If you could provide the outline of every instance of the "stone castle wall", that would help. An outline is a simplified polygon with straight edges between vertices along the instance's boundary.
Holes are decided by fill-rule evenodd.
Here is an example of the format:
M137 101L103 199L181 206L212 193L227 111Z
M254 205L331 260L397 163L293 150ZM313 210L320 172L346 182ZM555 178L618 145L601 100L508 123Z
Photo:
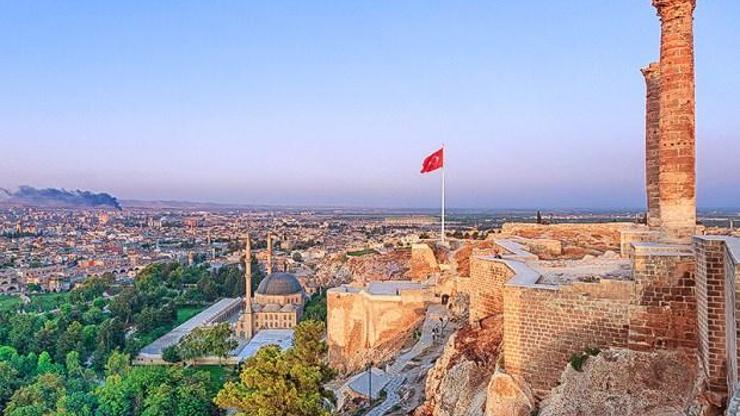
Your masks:
M737 301L740 297L740 257L740 253L733 252L726 244L725 251L725 305L734 305L734 308L728 308L725 312L725 326L727 353L727 371L728 391L730 398L736 392L736 385L740 380L738 373L738 361L740 361L740 351L737 347L737 340L740 335L740 323L737 321L740 316L740 305Z
M649 243L636 243L633 256L634 279L625 281L605 279L594 282L573 282L562 285L539 284L539 273L520 261L492 256L471 258L470 288L471 292L470 320L472 324L490 315L504 314L504 351L506 371L522 376L538 394L543 394L556 384L564 366L573 354L581 352L588 348L624 347L636 350L675 349L684 348L692 350L697 346L696 298L694 284L695 260L690 246L668 246Z
M651 351L657 349L689 348L694 350L697 345L696 299L694 279L695 259L690 246L669 246L650 244L634 244L633 276L635 283L635 294L630 308L629 325L629 349L641 351Z
M737 301L740 291L740 239L720 236L697 236L693 239L696 256L696 278L698 333L699 342L698 347L699 355L706 372L710 390L721 397L734 394L738 380L738 362L740 358L736 340L740 334L740 306Z
M717 239L695 238L694 243L697 259L697 274L696 285L698 308L697 312L699 343L699 355L707 374L709 387L715 391L726 391L725 342L725 283L723 242Z
M492 257L470 257L470 276L468 286L470 296L469 321L473 324L490 315L499 314L503 312L503 286L515 273L501 261L491 261Z
M562 286L507 284L504 288L504 359L507 372L523 377L530 385L540 398L556 384L564 366L573 353L582 352L587 348L626 347L628 342L628 313L634 286L633 282L604 280L597 283L580 282Z

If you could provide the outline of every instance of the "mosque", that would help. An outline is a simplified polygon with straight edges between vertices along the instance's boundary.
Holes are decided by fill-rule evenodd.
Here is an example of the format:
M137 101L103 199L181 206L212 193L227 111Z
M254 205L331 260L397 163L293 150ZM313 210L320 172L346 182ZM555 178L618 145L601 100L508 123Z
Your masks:
M247 235L245 250L245 275L246 287L243 310L236 324L236 333L241 339L250 340L258 332L263 329L290 329L296 326L302 315L306 298L304 290L295 275L284 271L273 271L273 265L272 254L273 250L272 235L268 233L267 244L266 276L260 283L253 298L252 293L252 260L251 239Z

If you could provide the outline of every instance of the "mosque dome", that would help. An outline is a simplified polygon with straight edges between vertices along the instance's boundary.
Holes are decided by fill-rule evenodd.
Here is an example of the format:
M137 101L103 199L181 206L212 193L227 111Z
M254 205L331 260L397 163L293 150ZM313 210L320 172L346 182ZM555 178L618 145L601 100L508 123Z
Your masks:
M300 293L303 291L302 286L293 274L282 272L277 272L269 275L262 280L258 286L255 294L270 296L285 296Z

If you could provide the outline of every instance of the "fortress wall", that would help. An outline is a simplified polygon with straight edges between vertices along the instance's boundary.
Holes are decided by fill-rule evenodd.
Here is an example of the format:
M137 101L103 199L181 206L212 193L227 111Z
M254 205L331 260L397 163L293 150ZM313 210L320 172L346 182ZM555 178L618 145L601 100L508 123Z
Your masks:
M382 295L378 296L370 295L363 291L344 292L341 287L327 291L327 305L328 309L327 326L330 365L339 371L346 372L362 368L368 360L379 362L389 359L403 344L408 334L422 322L425 312L425 305L421 295L411 292L397 296Z
M634 289L634 282L603 280L596 283L578 282L562 286L511 283L504 286L504 358L506 370L510 373L522 376L531 386L537 395L541 397L555 385L571 355L591 347L626 347L628 336L628 317L629 305Z
M620 239L621 240L620 247L620 253L623 258L628 258L634 256L634 243L649 242L655 242L659 240L661 233L656 231L651 231L645 227L643 228L639 228L632 230L626 230L621 232Z
M699 355L708 377L707 381L710 389L715 392L727 392L726 352L725 303L725 283L724 242L720 238L702 237L695 237L693 241L696 254L696 282L697 310L699 345Z
M503 312L503 285L514 275L514 271L507 267L505 263L492 257L470 257L470 276L469 280L470 308L469 320L472 325L486 317L495 314L499 314Z
M658 349L688 348L695 349L697 345L697 328L696 299L694 279L695 261L693 252L689 246L669 246L650 244L634 244L634 264L635 295L630 309L629 348L634 350L647 351Z
M740 380L738 373L738 361L740 361L740 351L737 347L737 340L740 336L740 308L740 304L735 300L740 299L740 258L740 252L735 253L726 245L725 258L725 286L727 289L725 293L725 305L734 305L734 309L729 308L725 312L725 322L727 346L727 376L729 395L731 398L735 392L735 386Z

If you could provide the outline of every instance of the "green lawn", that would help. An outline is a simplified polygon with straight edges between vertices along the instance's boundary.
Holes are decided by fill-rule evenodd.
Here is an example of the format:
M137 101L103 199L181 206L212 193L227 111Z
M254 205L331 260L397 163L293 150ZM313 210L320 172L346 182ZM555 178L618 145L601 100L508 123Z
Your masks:
M46 312L57 308L66 302L68 298L68 293L50 293L46 294L40 294L30 295L31 303L24 308L26 311L39 312ZM14 309L20 306L22 304L20 297L9 295L0 295L0 311L4 311Z
M220 390L224 383L228 380L232 378L232 369L221 366L215 365L206 365L202 366L197 366L193 368L196 370L200 370L208 372L210 374L211 382L210 388L213 393L214 394Z
M176 322L175 326L178 326L199 313L206 308L202 306L184 306L177 309L177 315Z

